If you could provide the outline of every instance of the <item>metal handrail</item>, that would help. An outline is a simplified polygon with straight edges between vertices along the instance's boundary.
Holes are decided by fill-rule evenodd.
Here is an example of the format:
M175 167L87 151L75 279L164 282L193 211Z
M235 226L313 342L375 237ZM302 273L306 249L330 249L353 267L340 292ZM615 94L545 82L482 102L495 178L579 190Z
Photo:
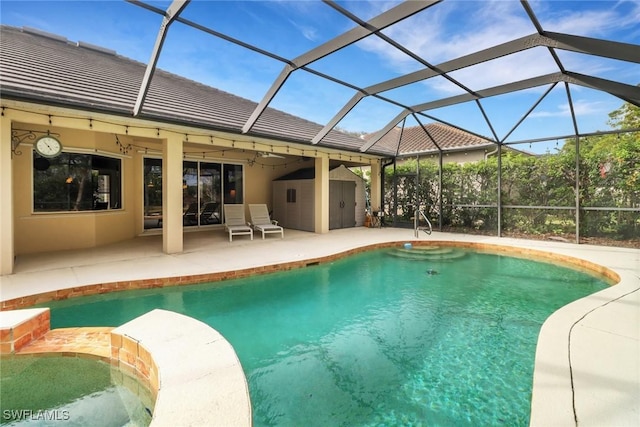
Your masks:
M428 226L428 230L424 227L420 227L419 224L419 219L418 215L414 215L414 229L415 237L418 238L418 231L421 230L430 235L432 232L432 225L431 223L422 210L418 210L419 215L427 222Z

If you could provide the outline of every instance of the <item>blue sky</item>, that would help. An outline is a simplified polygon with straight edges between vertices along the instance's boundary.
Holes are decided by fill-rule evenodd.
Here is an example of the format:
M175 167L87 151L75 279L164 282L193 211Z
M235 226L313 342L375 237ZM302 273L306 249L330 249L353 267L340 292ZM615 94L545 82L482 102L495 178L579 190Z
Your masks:
M320 1L193 1L183 12L182 17L288 59L292 59L354 27L354 23ZM536 32L519 0L479 1L446 0L386 29L384 33L434 65L485 48ZM115 50L121 55L146 63L149 59L161 20L159 15L123 1L59 1L1 0L0 17L2 24L31 27L63 36L72 41L83 41ZM285 64L176 22L170 29L158 64L160 68L255 101L260 101ZM529 3L545 30L640 45L640 1L550 1L534 0ZM423 68L418 62L393 48L381 39L371 37L354 44L313 63L309 66L361 88ZM291 76L269 106L323 124L330 120L353 95L353 90L298 69ZM546 48L534 48L480 65L451 73L451 77L470 88L478 90L558 70ZM564 86L559 84L507 141L541 138L574 133ZM499 137L503 138L547 89L542 87L482 100L482 105ZM640 84L640 65L558 50L559 57L568 70L634 85ZM580 132L607 130L608 113L623 105L620 99L586 88L570 85ZM339 123L339 127L352 131L373 132L383 127L400 112L401 108L368 96ZM381 94L409 106L463 93L461 89L443 78L437 77ZM429 111L434 117L491 137L491 132L475 102ZM367 20L394 6L397 1L338 1L338 5ZM556 145L552 142L519 148L542 152ZM171 2L148 2L165 10ZM410 118L405 125L412 126L418 124Z

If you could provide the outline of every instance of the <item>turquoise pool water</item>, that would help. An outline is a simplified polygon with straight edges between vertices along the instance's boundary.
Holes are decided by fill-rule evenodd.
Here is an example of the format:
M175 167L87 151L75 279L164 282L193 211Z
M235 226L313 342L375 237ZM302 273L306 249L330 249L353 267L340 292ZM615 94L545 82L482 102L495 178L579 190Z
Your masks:
M454 251L459 257L434 254L416 259L392 256L408 254L388 249L362 253L335 262L301 269L214 284L108 294L50 303L52 327L85 326L117 326L152 309L162 308L190 315L217 329L233 344L248 378L255 425L327 426L406 425L474 426L483 425L528 425L535 346L541 324L553 311L572 301L608 286L604 281L578 271L529 260L482 253Z

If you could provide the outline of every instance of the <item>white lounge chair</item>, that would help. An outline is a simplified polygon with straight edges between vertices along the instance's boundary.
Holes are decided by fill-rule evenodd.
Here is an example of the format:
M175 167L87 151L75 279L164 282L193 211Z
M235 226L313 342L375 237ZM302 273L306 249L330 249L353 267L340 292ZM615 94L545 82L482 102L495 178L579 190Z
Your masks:
M277 221L270 218L266 204L249 204L249 208L251 219L251 224L254 230L262 232L262 239L265 239L265 234L276 233L280 233L282 239L284 236L284 232L283 227L279 226Z
M244 206L243 204L225 204L224 207L225 221L224 225L229 234L229 241L232 241L233 236L240 235L249 235L253 241L253 231L245 219Z

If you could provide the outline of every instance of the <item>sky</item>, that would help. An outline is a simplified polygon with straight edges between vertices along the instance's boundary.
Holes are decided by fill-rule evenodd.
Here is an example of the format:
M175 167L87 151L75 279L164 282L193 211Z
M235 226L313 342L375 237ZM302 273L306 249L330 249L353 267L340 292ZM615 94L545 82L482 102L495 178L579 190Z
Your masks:
M291 60L355 27L354 22L319 0L222 1L212 0L192 0L180 17L271 53L284 60ZM406 47L414 54L433 65L537 32L519 0L487 0L477 1L445 0L383 30L383 34ZM161 22L161 16L136 5L122 1L62 1L0 0L0 22L4 25L34 28L64 37L73 42L82 41L114 50L120 55L145 63L149 60ZM257 102L261 100L284 66L284 62L234 44L178 22L170 27L158 64L159 68ZM492 138L494 130L499 139L509 142L574 134L565 85L559 84L549 93L519 126L519 121L542 97L548 86L482 99L480 109L475 101L428 111L429 117L419 117L423 125L438 120L462 127L480 135ZM438 76L379 94L404 106L412 106L464 93L459 85L478 90L559 71L547 48L538 47L449 74L458 85ZM531 0L530 5L544 30L640 45L640 0L584 1ZM310 68L361 88L425 68L423 64L396 49L381 38L369 37L309 64ZM354 89L322 78L303 70L295 70L277 94L269 106L323 125L330 120L355 93ZM622 99L577 85L569 85L580 133L609 130L608 114L623 105ZM640 84L640 64L556 50L567 70L633 85ZM337 126L348 131L371 133L381 129L402 111L402 107L368 95ZM394 6L397 1L337 1L339 6L367 21ZM550 139L542 143L524 144L518 148L539 152L551 150L563 142ZM163 11L170 5L169 1L147 2ZM404 126L419 125L410 116Z

